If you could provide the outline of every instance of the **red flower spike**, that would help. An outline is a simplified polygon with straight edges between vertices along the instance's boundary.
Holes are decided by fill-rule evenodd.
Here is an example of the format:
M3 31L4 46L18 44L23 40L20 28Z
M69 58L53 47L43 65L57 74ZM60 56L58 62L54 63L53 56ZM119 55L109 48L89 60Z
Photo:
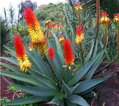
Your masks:
M82 26L77 26L76 29L76 35L81 35L82 33Z
M49 48L48 51L48 56L49 56L51 60L53 60L55 56L54 48Z
M26 22L28 25L32 25L38 21L35 15L31 9L29 8L25 8L24 11L24 16L26 20Z
M71 44L69 39L64 39L64 54L65 64L69 65L73 65L74 63L74 56Z
M76 6L81 7L79 6L83 6L79 3L77 3Z
M59 35L59 38L64 38L64 35Z
M102 12L102 16L106 17L107 16L107 12Z
M17 57L22 58L26 53L24 46L22 42L22 40L20 36L14 36L14 45L16 52Z
M52 28L50 27L55 27L57 25L55 24L51 24L47 26L49 27Z
M119 13L118 13L116 14L114 15L118 17L119 17Z

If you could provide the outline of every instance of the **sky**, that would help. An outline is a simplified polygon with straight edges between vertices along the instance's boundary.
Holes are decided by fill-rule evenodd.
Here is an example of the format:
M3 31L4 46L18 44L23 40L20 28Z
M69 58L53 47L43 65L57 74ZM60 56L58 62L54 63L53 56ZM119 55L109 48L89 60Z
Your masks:
M3 15L3 10L5 7L7 11L8 10L10 6L10 3L12 5L16 12L17 10L18 12L18 8L17 8L19 3L22 1L26 1L24 0L0 0L0 15L4 16ZM44 4L54 3L63 2L67 0L32 0L30 1L36 2L39 7L41 5Z

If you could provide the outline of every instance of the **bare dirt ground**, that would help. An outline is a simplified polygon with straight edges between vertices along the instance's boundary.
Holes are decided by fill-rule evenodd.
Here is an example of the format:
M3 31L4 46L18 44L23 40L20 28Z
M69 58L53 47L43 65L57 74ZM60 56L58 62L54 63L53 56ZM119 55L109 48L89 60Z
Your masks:
M96 93L97 91L98 95L97 99L94 100L94 104L91 106L119 106L119 63L114 63L105 69L98 75L95 77L101 77L107 75L112 72L115 71L115 73L111 76L113 77L111 77L103 83L96 88ZM105 62L100 66L102 67L108 64L109 63Z
M9 90L8 89L9 85L10 86L4 79L5 78L7 78L7 80L12 81L12 79L7 77L2 78L4 77L2 76L0 76L0 98L5 98L6 97L11 100L12 99L14 98L14 92ZM8 69L2 66L0 66L0 69L6 71L10 71ZM8 62L3 60L0 60L0 62L5 62L3 63L12 64Z

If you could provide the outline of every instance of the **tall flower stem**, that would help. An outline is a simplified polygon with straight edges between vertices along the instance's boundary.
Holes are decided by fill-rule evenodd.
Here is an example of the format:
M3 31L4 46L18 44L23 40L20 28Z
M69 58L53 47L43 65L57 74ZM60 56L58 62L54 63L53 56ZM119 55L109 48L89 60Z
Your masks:
M99 29L99 25L100 13L100 0L96 0L96 33L94 41L94 46L93 49L91 58L93 56L95 48L96 42L98 37Z
M83 52L84 54L83 47L82 43L81 42L80 46L81 58L81 62L83 65L84 61L84 57Z
M103 37L104 43L104 47L106 47L108 42L108 31L107 27L104 27L104 39Z
M96 30L97 34L99 30L99 25L100 13L100 0L96 0Z
M82 24L81 23L80 20L81 22L80 13L79 11L78 18L78 25Z
M80 49L81 53L80 51L81 55L81 63L83 64L84 63L84 59L83 54L84 54L83 47L82 43L80 43ZM80 27L81 23L80 13L79 11L78 18L78 24Z
M117 52L119 56L119 24L117 27L117 40L116 38L117 46Z

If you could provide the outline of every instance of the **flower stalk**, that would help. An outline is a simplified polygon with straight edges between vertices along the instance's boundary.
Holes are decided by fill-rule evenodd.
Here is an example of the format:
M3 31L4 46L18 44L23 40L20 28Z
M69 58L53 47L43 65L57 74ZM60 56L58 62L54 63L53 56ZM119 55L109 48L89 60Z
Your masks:
M41 54L45 55L47 50L47 41L43 33L40 25L37 18L33 12L30 8L26 8L24 11L24 15L28 29L31 41L31 43L32 47L39 51Z
M21 36L15 36L14 39L14 45L16 53L17 59L19 62L20 70L23 72L27 72L28 68L30 68L32 64L31 63L28 58L28 54L27 56L24 46L20 37Z
M108 16L107 12L102 12L102 17L100 19L100 23L103 25L104 29L104 34L103 39L104 43L104 47L106 47L108 43L108 37L109 39L108 34L108 27L110 23L110 19L106 16Z
M116 15L115 13L114 19L113 19L117 26L117 33L116 38L117 48L117 52L119 56L119 13L117 13Z
M108 42L109 37L108 36L108 31L107 27L104 27L104 34L103 39L105 47L106 46Z
M74 65L74 56L72 47L69 39L64 39L64 46L63 44L64 50L64 57L65 63L67 68L68 67L69 70L70 68L71 67L69 66Z
M80 52L81 50L80 54L81 52L81 59L83 65L84 58L83 54L84 54L82 42L83 42L85 38L82 28L82 26L80 25L76 27L76 33L75 44L80 46Z
M99 26L100 13L100 0L96 0L96 34L97 32L96 36L98 36Z
M95 48L96 43L98 36L99 29L100 17L100 0L96 0L96 33L94 41L94 46L92 51L92 55L91 58L93 56Z

